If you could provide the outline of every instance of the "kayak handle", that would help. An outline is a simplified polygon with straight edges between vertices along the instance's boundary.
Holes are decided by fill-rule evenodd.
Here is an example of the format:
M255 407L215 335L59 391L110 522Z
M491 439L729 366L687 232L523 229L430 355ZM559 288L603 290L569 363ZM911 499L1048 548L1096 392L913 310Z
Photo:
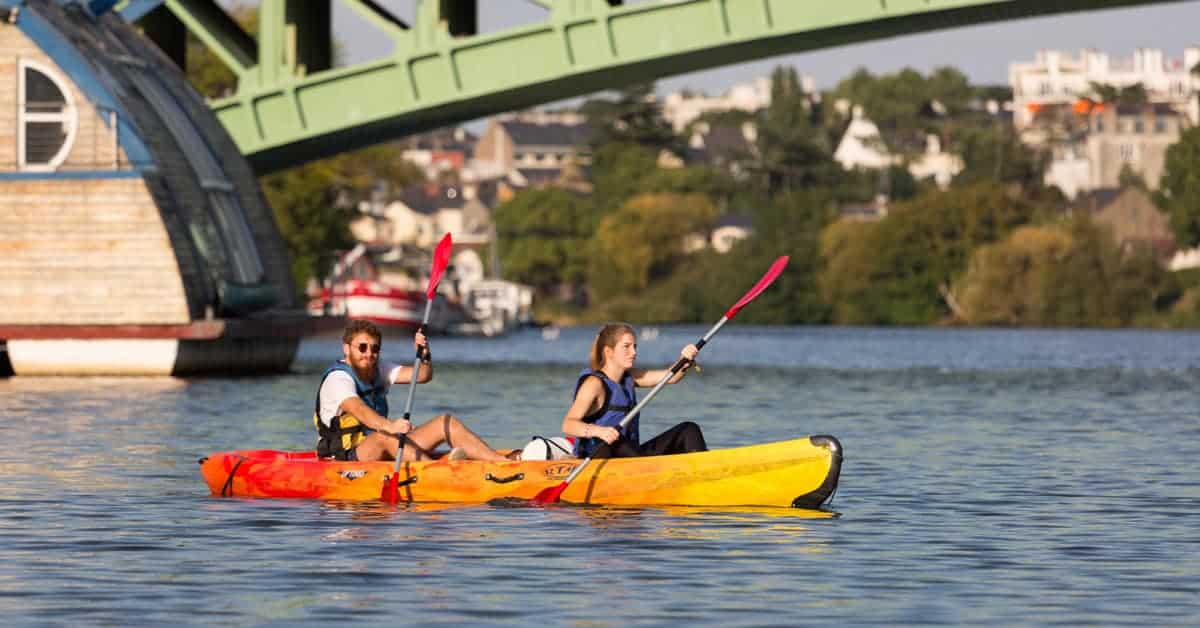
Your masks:
M396 485L397 489L401 487L407 486L416 483L419 477L414 475L402 481L399 481ZM385 483L390 480L390 476L385 476L384 479Z
M525 476L524 473L519 473L506 477L497 477L489 472L485 476L485 480L491 481L500 484L504 484L519 480L523 480Z

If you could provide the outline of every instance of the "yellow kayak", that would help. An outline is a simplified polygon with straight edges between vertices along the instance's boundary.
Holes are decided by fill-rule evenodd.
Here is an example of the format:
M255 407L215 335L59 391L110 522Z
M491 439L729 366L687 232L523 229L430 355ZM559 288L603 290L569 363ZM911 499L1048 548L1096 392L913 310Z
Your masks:
M815 508L830 500L837 487L842 459L842 447L835 437L822 435L780 442L678 455L593 460L561 495L561 502L581 504L713 506L784 506ZM384 484L394 471L394 462L341 462L317 458L315 453L266 450L219 452L201 460L201 473L213 494L223 496L349 500L381 500ZM559 485L582 460L484 462L443 459L402 464L398 476L400 502L481 503L499 499L531 499L543 490Z

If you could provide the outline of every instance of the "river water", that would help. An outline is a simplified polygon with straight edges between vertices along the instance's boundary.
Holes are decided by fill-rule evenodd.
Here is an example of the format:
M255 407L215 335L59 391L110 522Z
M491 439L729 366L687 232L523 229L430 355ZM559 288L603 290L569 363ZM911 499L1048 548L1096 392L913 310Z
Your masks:
M827 432L840 438L846 454L839 491L828 510L404 506L213 498L199 477L197 459L214 451L241 448L303 449L312 445L311 400L320 371L340 350L336 338L305 341L291 375L242 379L0 378L3 449L0 454L0 614L7 625L318 624L355 619L369 624L733 625L864 624L1194 624L1200 613L1200 332L767 328L730 325L703 350L702 371L661 392L642 417L647 436L683 417L699 420L712 447L728 447ZM552 339L533 329L499 339L433 338L436 381L417 389L415 415L453 410L496 446L519 446L532 434L555 434L594 329L566 328ZM705 327L662 327L641 339L639 365L665 365ZM384 358L408 361L407 339L385 339ZM392 407L402 408L407 387L396 387Z

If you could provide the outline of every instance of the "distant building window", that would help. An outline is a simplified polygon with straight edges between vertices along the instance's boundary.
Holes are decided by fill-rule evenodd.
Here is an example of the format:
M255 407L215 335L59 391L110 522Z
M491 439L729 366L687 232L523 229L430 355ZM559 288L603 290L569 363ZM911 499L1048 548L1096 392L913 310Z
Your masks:
M1154 127L1155 133L1166 133L1166 121L1160 117L1155 119Z
M1050 95L1053 91L1052 85L1048 82L1041 82L1039 86L1039 95L1044 96Z
M1140 119L1134 120L1134 132L1138 134L1144 133L1144 121Z
M1118 150L1120 159L1126 162L1130 162L1134 160L1135 152L1135 148L1133 144L1120 144Z
M1098 133L1104 133L1104 124L1103 119L1097 118L1095 124L1095 131Z
M76 130L76 111L69 91L53 71L32 61L21 60L19 64L18 107L18 166L20 170L45 172L54 171L66 158L74 139Z

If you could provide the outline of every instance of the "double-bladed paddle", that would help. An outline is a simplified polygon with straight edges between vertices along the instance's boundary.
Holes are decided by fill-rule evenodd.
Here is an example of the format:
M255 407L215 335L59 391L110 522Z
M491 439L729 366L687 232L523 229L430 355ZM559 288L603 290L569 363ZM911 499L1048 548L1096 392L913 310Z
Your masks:
M447 233L435 248L426 293L427 300L421 325L418 329L418 333L423 333L430 317L432 304L435 298L437 287L448 264L452 246L451 234ZM395 502L398 498L398 482L403 450L407 439L406 435L400 434L393 473L384 484L382 492L383 500ZM411 421L411 412L423 351L419 346L416 350L403 418Z
M745 306L765 290L782 272L788 261L788 255L777 258L768 270L752 288L728 310L722 318L696 343L697 350L701 349L719 330ZM619 423L618 429L624 428L665 385L676 374L687 365L688 360L681 356L663 377L642 400L631 409ZM567 477L561 484L541 490L533 499L534 504L556 503L570 484L592 460L590 456L582 461Z

